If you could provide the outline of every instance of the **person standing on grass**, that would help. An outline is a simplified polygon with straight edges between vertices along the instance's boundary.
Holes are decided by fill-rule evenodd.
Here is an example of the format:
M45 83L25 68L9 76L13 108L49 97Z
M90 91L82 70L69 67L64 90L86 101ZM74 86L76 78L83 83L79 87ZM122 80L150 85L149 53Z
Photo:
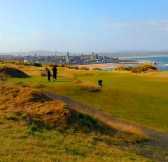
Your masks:
M53 75L53 79L56 80L57 76L57 68L55 64L53 68L52 67Z
M48 81L50 81L51 74L49 69L47 67L46 69L46 74L48 77Z

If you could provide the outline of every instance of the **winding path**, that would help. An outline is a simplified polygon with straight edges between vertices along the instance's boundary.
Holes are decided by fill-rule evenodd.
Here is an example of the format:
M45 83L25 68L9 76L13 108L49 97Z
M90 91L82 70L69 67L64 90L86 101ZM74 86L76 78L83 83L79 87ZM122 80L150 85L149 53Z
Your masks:
M132 126L138 128L142 130L147 134L154 139L150 142L144 143L146 144L140 144L136 146L142 149L141 150L140 154L138 151L138 154L151 158L158 161L162 161L164 162L168 161L168 132L162 132L146 127L134 124L111 116L92 107L85 105L66 97L49 92L43 91L41 92L52 99L58 99L69 105L69 108L80 112L86 114L88 114L93 117L96 118L102 122L106 124L115 123L120 123L123 125ZM166 155L161 154L163 153L164 151ZM155 158L155 154L159 154L156 156ZM149 145L150 147L152 149L149 149Z

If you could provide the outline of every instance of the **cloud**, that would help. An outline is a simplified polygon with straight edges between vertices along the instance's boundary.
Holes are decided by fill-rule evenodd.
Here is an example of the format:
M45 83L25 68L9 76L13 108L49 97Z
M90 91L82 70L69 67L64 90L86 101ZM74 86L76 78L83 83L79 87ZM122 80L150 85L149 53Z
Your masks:
M155 30L151 30L147 32L149 33L168 33L168 27L166 28Z
M30 33L32 34L28 34L24 36L14 36L10 35L12 36L2 35L0 37L0 41L3 42L9 42L7 41L11 42L15 42L28 41L52 41L59 40L58 37L54 36L55 35L50 35L42 33Z
M153 21L148 21L142 22L140 23L140 27L146 29L146 32L149 33L168 33L168 20L151 20Z
M108 23L103 25L103 27L111 29L124 30L132 29L133 30L149 33L157 33L166 32L167 34L168 30L168 20L151 20L147 21L141 21L133 23Z
M149 21L145 21L140 23L141 25L146 26L161 26L159 25L166 26L164 25L168 26L168 20L151 20Z
M10 42L14 43L27 42L27 43L32 41L37 42L44 42L42 41L54 42L62 39L60 38L62 37L54 36L56 35L51 35L43 33L34 33L36 32L32 33L22 36L20 36L6 35L0 34L0 42Z

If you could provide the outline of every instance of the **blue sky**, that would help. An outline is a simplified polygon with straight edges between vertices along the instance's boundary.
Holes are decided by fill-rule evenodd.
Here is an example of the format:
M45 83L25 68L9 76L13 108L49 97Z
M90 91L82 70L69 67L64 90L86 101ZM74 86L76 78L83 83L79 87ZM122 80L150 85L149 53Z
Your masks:
M116 51L139 50L168 50L168 0L0 0L0 52L13 52L39 50L61 51L80 52L88 53L89 52L107 52Z

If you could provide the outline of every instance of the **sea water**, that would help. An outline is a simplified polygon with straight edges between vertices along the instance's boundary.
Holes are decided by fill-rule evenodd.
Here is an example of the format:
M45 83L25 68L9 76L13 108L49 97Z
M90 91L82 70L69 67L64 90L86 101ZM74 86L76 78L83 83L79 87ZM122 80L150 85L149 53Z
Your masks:
M144 62L151 62L156 64L154 65L158 68L156 69L163 70L168 70L168 56L143 56L139 57L135 57L125 58L121 58L122 61L126 60L125 61L131 60L130 61L142 62L146 63Z

